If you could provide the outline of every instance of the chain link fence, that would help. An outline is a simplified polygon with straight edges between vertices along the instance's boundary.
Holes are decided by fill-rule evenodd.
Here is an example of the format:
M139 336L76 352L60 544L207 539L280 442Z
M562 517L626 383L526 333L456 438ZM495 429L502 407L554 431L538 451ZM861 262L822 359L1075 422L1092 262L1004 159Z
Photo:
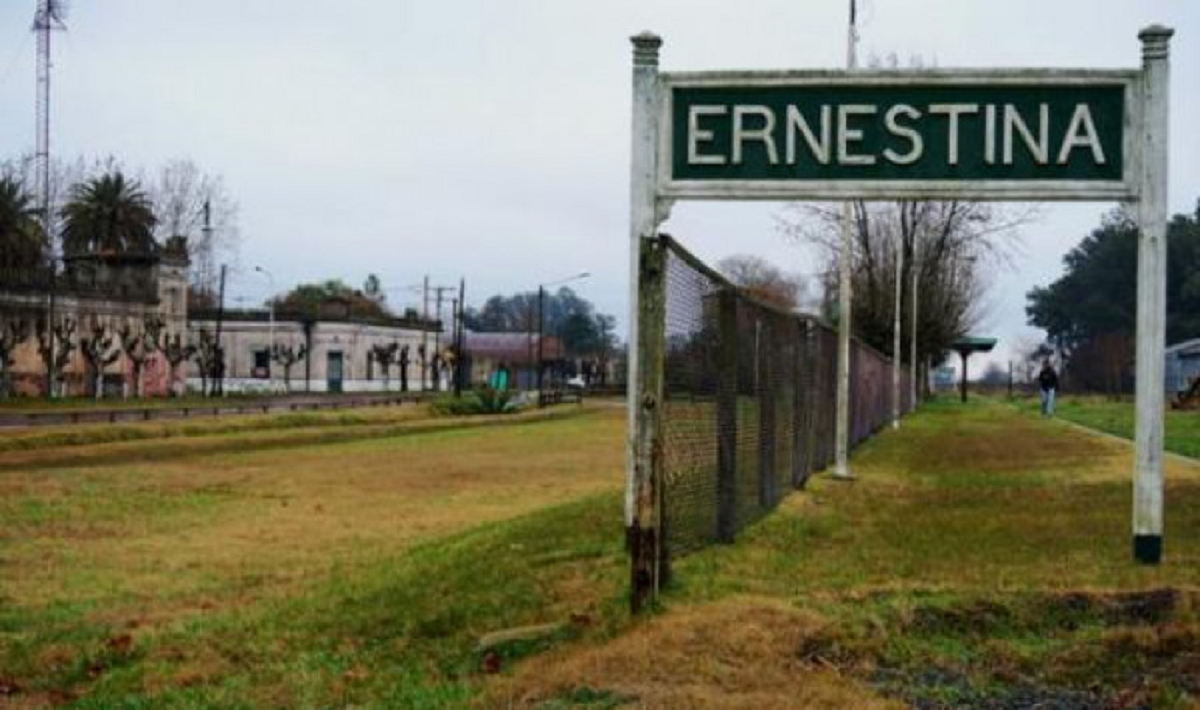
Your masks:
M811 475L832 463L835 455L837 333L813 318L785 312L750 297L669 238L663 235L663 353L661 429L661 516L662 552L669 560L716 542L730 542L739 530L770 512L791 490L801 488ZM892 361L856 340L851 350L850 445L854 446L892 420ZM907 370L901 386L903 412L911 409Z

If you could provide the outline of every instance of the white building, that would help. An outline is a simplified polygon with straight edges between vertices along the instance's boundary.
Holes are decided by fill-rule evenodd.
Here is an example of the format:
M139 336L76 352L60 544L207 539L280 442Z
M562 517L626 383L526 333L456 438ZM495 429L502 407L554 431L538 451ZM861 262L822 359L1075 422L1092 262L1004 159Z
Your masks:
M348 392L419 391L435 388L433 373L436 367L440 376L439 389L443 388L451 370L447 363L453 357L448 340L441 332L440 322L408 317L362 317L324 307L319 314L276 313L273 323L267 310L225 310L220 322L220 342L225 354L225 375L222 386L225 393L250 392ZM190 342L199 343L202 330L215 338L218 327L216 310L196 310L189 314ZM193 360L189 366L188 387L196 391L203 386L199 365ZM287 370L279 357L271 358L273 344L276 352L305 353Z

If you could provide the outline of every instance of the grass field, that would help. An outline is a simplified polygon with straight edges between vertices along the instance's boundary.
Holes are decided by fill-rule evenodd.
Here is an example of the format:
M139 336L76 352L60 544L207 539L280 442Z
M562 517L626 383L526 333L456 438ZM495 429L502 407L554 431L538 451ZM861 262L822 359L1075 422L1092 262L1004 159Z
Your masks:
M546 535L537 521L503 524L452 537L460 531L601 494L599 504L575 504L575 516L603 521L619 541L620 516L615 504L622 475L621 411L609 407L551 421L529 422L513 417L493 427L423 432L337 444L259 448L274 432L238 433L236 452L206 438L211 450L160 439L75 447L66 465L61 447L36 449L0 455L0 620L0 702L33 705L74 700L84 705L109 706L148 696L163 704L339 704L357 695L390 705L424 702L427 684L434 698L446 682L438 659L447 654L443 634L476 617L492 623L553 607L513 566L529 567L556 554L559 535Z
M988 401L970 404L936 403L860 448L851 462L859 480L849 485L820 477L729 547L712 548L679 561L665 601L667 612L611 641L577 644L528 662L487 689L496 705L588 698L653 706L864 707L898 701L946 707L1006 707L1191 706L1200 696L1200 467L1168 462L1166 558L1161 567L1141 567L1130 562L1130 447Z
M1100 397L1067 396L1060 400L1056 409L1056 416L1121 437L1131 439L1134 435L1134 407L1132 401L1118 401ZM1200 410L1177 410L1167 409L1165 413L1164 447L1169 451L1200 459ZM1022 405L1030 411L1037 411L1038 403L1034 402Z
M162 452L184 441L165 439L72 447L81 457L64 463L59 448L0 453L0 703L21 706L68 702L80 707L202 706L547 707L886 707L909 701L932 706L1184 706L1200 695L1200 467L1168 462L1166 562L1155 569L1130 563L1130 447L997 402L935 403L855 451L856 482L842 485L821 476L729 546L711 548L678 560L660 611L643 621L628 618L620 504L623 416L617 408L591 410L575 417L461 430L420 431L350 442L256 448L252 432L241 436L240 450ZM560 624L546 638L505 643L482 655L476 643L487 632L544 622ZM137 462L138 446L159 452L149 462ZM17 455L22 467L2 467Z

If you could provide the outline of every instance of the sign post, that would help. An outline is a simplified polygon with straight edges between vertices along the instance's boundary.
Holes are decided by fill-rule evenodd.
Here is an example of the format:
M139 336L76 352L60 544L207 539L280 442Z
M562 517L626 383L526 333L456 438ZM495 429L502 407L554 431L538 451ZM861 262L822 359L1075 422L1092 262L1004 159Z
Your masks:
M660 285L641 283L638 271L648 263L643 243L652 239L675 200L817 200L1118 201L1136 207L1140 227L1138 276L1137 421L1133 525L1135 559L1152 564L1160 561L1162 527L1163 369L1165 320L1168 64L1170 29L1155 25L1142 30L1143 63L1140 69L869 70L659 72L660 37L647 32L634 37L630 227L631 288L626 497L626 530L633 557L634 609L656 594L662 560L658 413L662 395L662 368ZM835 475L848 473L840 450Z
M1133 515L1133 544L1135 560L1155 565L1161 560L1163 503L1162 463L1164 416L1164 361L1166 308L1168 121L1169 43L1173 31L1156 24L1139 32L1143 50L1142 91L1142 129L1139 137L1140 157L1140 192L1137 212L1139 225L1136 360L1136 446Z

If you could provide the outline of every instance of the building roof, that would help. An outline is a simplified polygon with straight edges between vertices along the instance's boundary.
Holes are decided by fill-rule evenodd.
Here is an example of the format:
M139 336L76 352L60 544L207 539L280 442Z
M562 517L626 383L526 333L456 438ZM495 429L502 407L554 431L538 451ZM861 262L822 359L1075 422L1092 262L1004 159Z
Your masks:
M389 327L420 331L435 332L442 332L442 325L438 320L407 317L381 317L373 315L351 313L334 309L322 309L315 313L302 313L285 310L277 310L274 315L276 322L294 322L343 323ZM271 314L268 309L236 309L226 308L221 316L224 323L247 322L268 322ZM190 308L188 316L188 321L216 321L218 311L214 308Z
M536 361L539 335L535 333L525 332L480 332L466 331L464 344L466 353L471 357L491 359L511 364L526 364ZM562 358L562 345L559 338L547 335L544 339L542 357L547 360Z
M997 338L989 338L970 336L964 336L954 341L951 345L952 349L959 352L988 352L992 350L997 342Z

